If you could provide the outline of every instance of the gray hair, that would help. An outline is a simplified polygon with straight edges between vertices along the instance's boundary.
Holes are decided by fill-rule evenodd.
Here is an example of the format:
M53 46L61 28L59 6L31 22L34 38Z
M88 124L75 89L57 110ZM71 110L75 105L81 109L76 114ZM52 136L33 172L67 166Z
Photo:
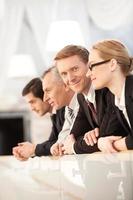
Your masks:
M44 71L43 76L42 74L42 78L43 80L48 73L52 73L54 76L54 77L58 82L63 83L63 81L56 67L57 66L51 66L48 70Z

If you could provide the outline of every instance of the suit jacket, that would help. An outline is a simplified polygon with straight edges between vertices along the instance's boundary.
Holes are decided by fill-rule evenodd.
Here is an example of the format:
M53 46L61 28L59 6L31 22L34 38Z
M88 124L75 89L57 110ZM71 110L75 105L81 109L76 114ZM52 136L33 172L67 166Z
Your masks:
M40 144L37 144L35 151L35 155L37 156L41 156L46 155L44 156L51 155L50 150L51 146L57 141L58 137L58 135L62 129L64 122L64 117L65 107L64 107L60 109L55 113L57 114L53 114L51 117L52 125L52 130L50 136L48 140Z
M128 149L133 149L133 75L128 75L130 76L127 76L125 84L125 101L127 113L131 127L129 125L122 112L123 111L120 111L115 105L115 111L116 109L117 116L120 122L123 127L123 128L127 130L128 134L125 141L126 141L126 145ZM113 105L114 103L114 95L113 97Z
M96 101L97 114L98 124L95 123L91 116L91 112L85 99L83 95L82 94L78 94L78 99L80 107L79 112L76 119L72 129L71 132L75 136L76 140L74 147L75 152L80 154L83 153L91 153L95 152L99 150L96 143L94 146L92 146L87 145L83 139L85 133L92 130L97 127L99 128L100 132L99 138L100 137L102 137L112 135L120 135L124 136L128 134L126 130L121 124L117 118L116 112L113 105L112 106L112 102L110 99L110 94L109 90L105 88L105 89L95 91L96 95L95 99Z

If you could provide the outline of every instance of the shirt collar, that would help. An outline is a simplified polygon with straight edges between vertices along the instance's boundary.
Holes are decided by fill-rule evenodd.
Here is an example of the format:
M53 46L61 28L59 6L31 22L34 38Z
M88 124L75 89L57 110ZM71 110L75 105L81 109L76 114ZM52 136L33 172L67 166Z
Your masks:
M57 112L55 108L53 108L52 111L51 115L56 114L56 112Z
M84 94L85 100L90 102L94 104L95 102L95 91L92 85L91 84L89 91L87 95Z
M119 98L115 96L115 105L121 110L123 110L125 107L125 81L124 83L121 94L120 98Z
M78 101L77 100L77 94L75 93L72 98L70 102L68 107L72 109L73 111L74 109L77 105Z

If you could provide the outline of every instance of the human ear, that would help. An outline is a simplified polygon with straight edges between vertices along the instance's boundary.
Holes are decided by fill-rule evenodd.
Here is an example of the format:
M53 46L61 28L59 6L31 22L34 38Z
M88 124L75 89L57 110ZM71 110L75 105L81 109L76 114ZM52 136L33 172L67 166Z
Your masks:
M110 63L111 61L111 63L110 67L111 71L115 71L117 67L117 60L115 59L111 59Z

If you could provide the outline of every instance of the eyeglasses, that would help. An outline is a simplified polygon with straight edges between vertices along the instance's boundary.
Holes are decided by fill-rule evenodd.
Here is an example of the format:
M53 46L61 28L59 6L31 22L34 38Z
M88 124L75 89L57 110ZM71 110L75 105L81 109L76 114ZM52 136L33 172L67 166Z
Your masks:
M89 64L89 68L91 72L92 70L95 66L101 65L110 61L112 59L107 59L109 60L106 60L92 64Z

